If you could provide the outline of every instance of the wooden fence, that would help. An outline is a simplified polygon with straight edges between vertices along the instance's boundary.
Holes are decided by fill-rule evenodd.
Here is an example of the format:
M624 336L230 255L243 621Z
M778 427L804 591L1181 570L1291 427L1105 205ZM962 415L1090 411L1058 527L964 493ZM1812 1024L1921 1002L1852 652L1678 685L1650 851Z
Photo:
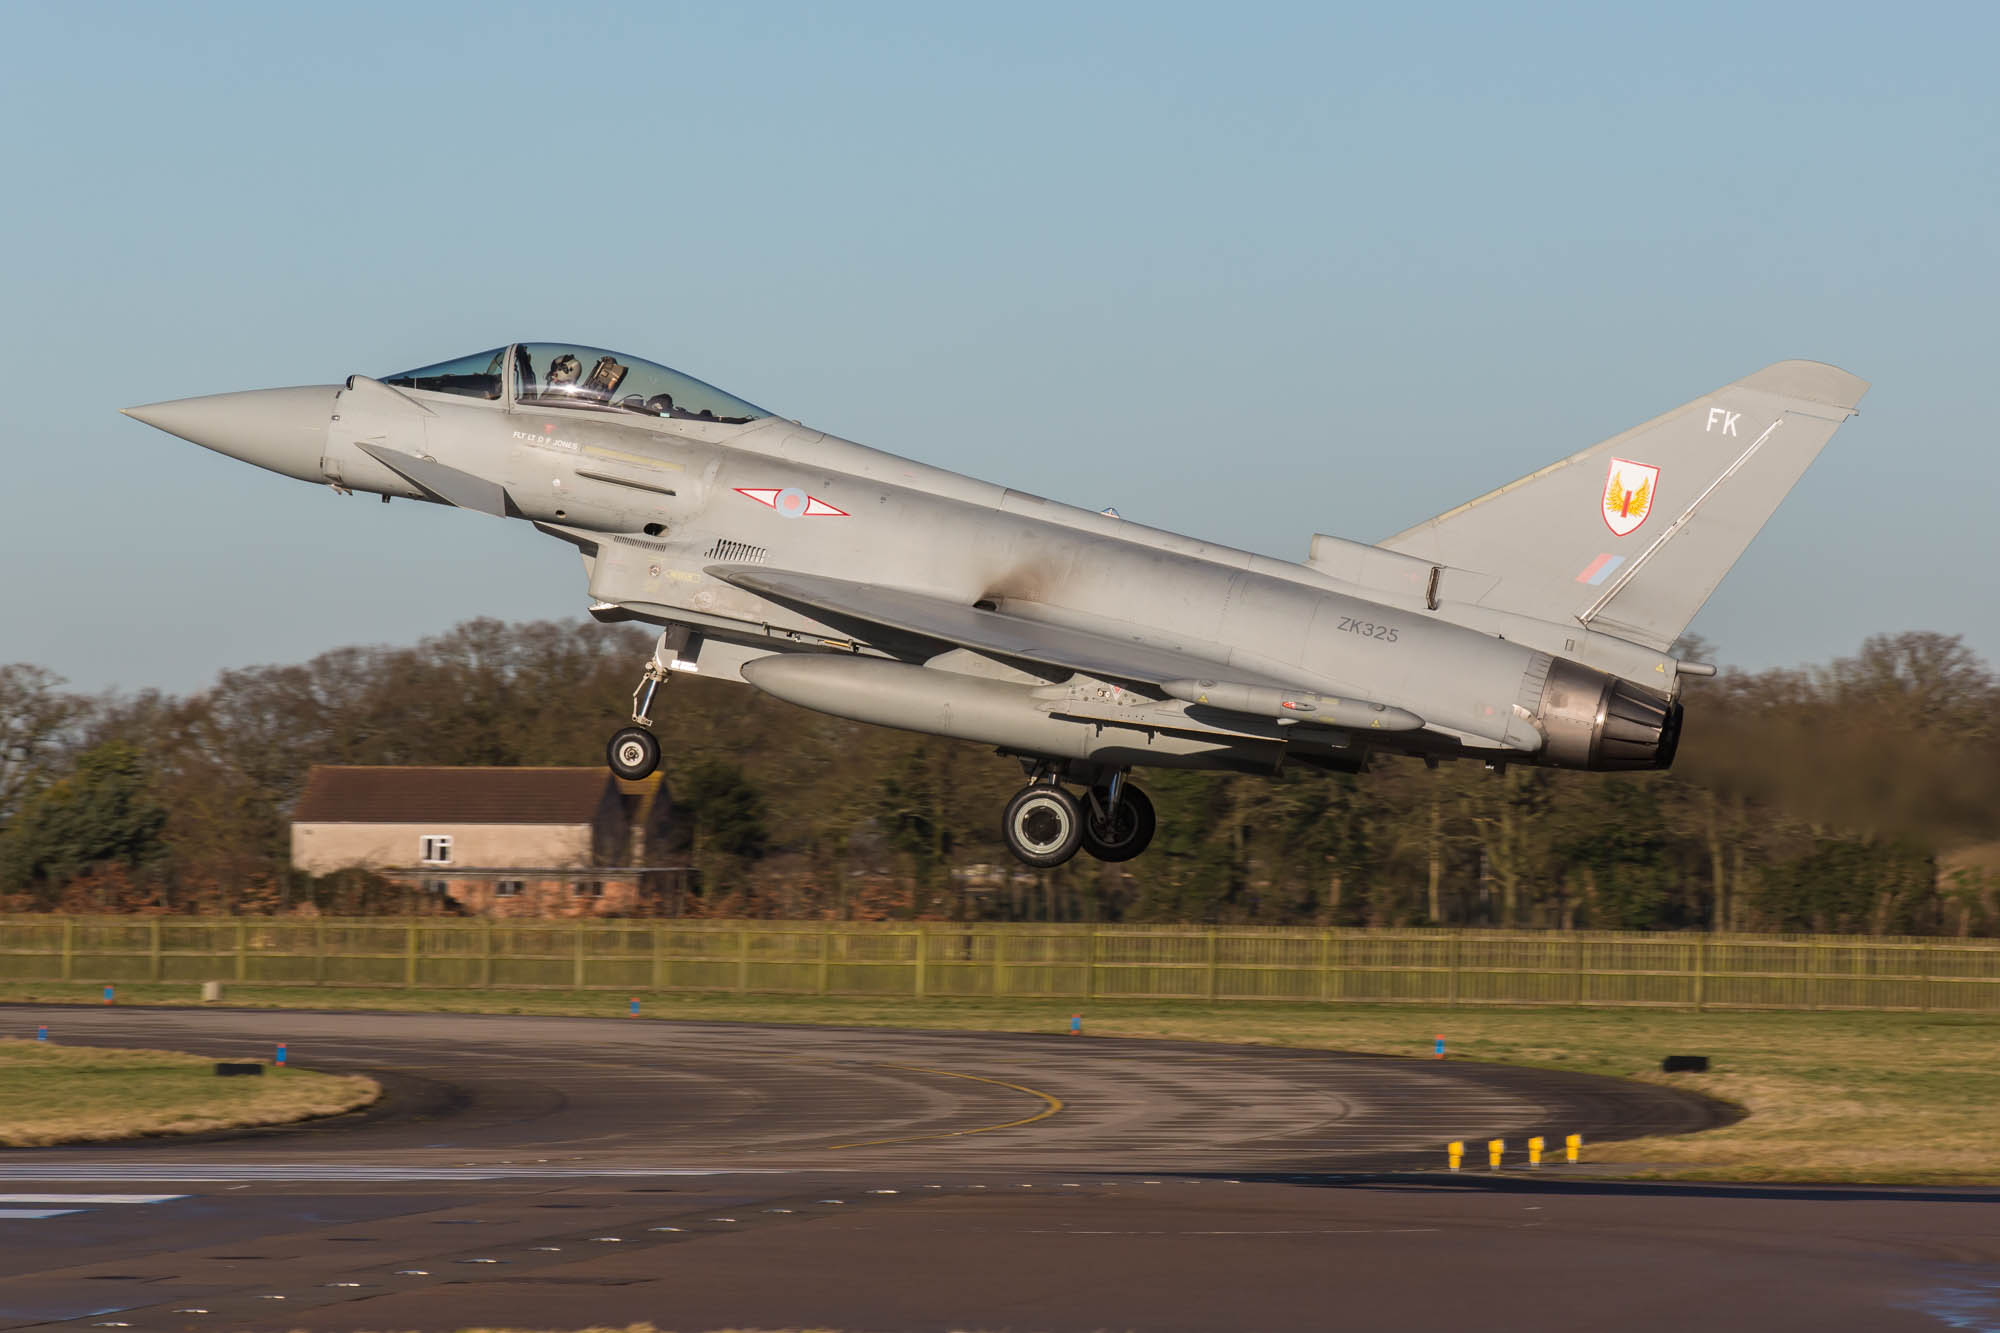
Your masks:
M637 921L548 922L0 916L0 981L146 982L395 987L588 989L895 997L974 997L1615 1006L2000 1012L2000 941L1869 937L1280 928Z

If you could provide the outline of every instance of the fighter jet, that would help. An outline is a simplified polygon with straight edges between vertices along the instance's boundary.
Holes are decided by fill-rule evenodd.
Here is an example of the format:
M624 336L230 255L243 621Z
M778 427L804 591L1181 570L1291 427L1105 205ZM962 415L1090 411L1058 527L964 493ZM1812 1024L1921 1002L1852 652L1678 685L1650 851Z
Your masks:
M1002 813L1003 839L1028 866L1055 867L1081 851L1110 862L1138 856L1154 835L1154 808L1129 773L1147 765L1274 774L1287 765L1356 774L1380 754L1608 771L1668 768L1682 730L1682 681L1714 670L1673 655L1675 640L1868 387L1826 364L1784 360L1373 545L1314 534L1302 563L1265 557L927 466L783 418L678 371L626 354L566 343L520 343L393 375L183 399L127 409L126 415L215 451L346 495L365 491L523 520L581 553L594 617L661 628L635 689L631 723L608 739L609 767L627 779L651 774L662 758L650 719L661 688L677 671L719 676L811 709L874 724L984 743L1019 761L1027 780Z

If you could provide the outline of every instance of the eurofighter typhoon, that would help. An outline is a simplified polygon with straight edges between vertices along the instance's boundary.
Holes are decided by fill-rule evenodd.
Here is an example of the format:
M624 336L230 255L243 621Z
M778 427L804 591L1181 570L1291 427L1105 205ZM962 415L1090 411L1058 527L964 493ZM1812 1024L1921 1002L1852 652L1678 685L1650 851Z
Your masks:
M609 767L627 779L651 774L661 759L649 718L659 689L678 670L739 680L780 699L848 719L984 743L1019 761L1028 779L1001 817L1005 842L1029 866L1056 866L1082 850L1109 862L1138 856L1154 833L1153 807L1129 773L1150 765L1274 774L1287 764L1353 774L1380 753L1595 770L1667 769L1681 733L1681 680L1714 671L1671 655L1675 640L1869 386L1839 368L1785 360L1373 545L1315 534L1302 564L1267 558L1012 490L834 437L641 358L568 343L524 343L379 378L190 398L128 409L127 415L217 452L333 490L428 501L526 521L582 553L594 617L662 628L635 690L632 723L608 739Z

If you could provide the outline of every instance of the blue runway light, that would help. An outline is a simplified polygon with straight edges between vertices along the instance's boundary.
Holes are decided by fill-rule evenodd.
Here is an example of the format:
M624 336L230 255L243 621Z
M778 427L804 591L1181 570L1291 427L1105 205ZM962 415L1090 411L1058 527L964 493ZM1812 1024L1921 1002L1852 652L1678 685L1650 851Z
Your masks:
M48 1034L49 1030L45 1024L38 1027L36 1039L38 1041L46 1042L49 1038Z
M107 1006L115 1004L115 987L110 985L106 985L103 990L103 998L104 1002Z
M276 1048L274 1064L281 1066L286 1065L288 1057L288 1046L284 1043L279 1043Z
M1082 1031L1082 1026L1083 1016L1079 1013L1072 1015L1069 1030L1072 1035L1080 1035Z

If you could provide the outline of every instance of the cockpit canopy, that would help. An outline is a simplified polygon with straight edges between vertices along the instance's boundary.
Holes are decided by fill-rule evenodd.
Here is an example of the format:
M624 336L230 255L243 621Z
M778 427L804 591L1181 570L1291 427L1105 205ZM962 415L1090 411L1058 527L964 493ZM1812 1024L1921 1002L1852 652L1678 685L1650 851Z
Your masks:
M381 382L392 386L492 400L501 399L503 392L503 370L507 348L500 348L449 361L381 377Z
M570 344L532 343L518 344L382 377L382 382L397 387L491 400L507 397L516 404L624 412L645 416L741 424L773 415L695 378L655 363L598 348Z

